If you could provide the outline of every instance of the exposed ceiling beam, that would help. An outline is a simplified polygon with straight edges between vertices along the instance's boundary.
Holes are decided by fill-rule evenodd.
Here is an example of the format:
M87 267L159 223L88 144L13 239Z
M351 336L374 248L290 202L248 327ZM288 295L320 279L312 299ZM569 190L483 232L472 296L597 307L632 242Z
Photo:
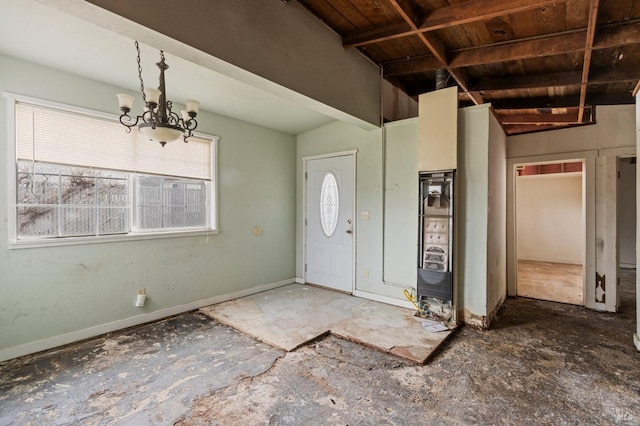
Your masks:
M471 91L485 92L496 92L514 90L524 90L549 87L574 86L581 85L583 72L578 71L569 72L556 73L488 79L482 80L471 87ZM589 78L584 86L600 84L628 82L634 82L640 80L640 69L636 68L623 68L619 69L608 69L592 70L589 74Z
M487 45L454 52L450 52L451 60L448 65L452 68L457 68L509 61L528 59L584 51L587 37L586 29L554 34L543 37L536 37L498 44ZM623 45L640 44L640 21L631 22L598 28L598 35L595 39L592 48L593 50L604 49ZM390 75L404 75L414 73L433 71L440 66L427 57L419 57L391 63L383 64L384 71Z
M543 97L521 98L511 98L491 100L491 104L496 111L516 109L545 108L551 108L574 107L578 106L579 102L579 96L568 96L564 97ZM631 93L625 94L593 95L587 95L586 105L615 105L634 104L635 100Z
M538 125L534 124L518 125L505 125L504 127L507 135L512 135L545 131L550 130L554 130L588 125L595 124L592 122L585 123L578 123L570 124L552 125L548 124Z
M409 1L410 2L399 0L388 0L391 5L402 18L409 25L412 30L416 29L422 19L415 6L413 2Z
M418 14L412 11L406 1L399 5L399 13L406 21L405 14L416 24L408 28L405 24L399 23L376 27L368 30L346 35L343 39L343 46L348 47L357 47L393 39L405 37L449 27L490 19L495 17L534 9L551 4L563 3L567 0L471 0L467 2L436 9L428 13L421 23ZM393 3L400 3L395 0L389 0Z
M584 59L582 72L579 111L578 116L578 122L582 122L586 98L587 84L589 80L589 75L591 60L593 43L594 41L599 4L599 0L591 0L590 4L589 17L585 47Z
M570 124L579 123L578 118L578 110L577 112L562 114L507 114L499 115L499 120L503 125L522 124Z
M439 68L446 69L449 73L456 81L464 93L466 93L471 101L478 105L483 103L482 97L476 93L473 94L469 92L469 84L468 79L462 70L456 70L448 65L447 51L442 43L435 34L418 33L418 36L422 43L430 50L434 57L440 64ZM410 27L413 30L417 30L418 22L419 18L417 12L410 5L410 3L402 3L398 0L388 0L391 5Z
M485 92L494 91L517 90L522 90L545 87L554 87L572 85L580 85L581 74L578 70L574 72L570 72L546 74L522 76L517 76L482 80L473 86L471 90Z
M640 91L640 80L639 80L634 89L632 93L634 97L637 96Z
M584 48L584 42L586 35L586 31L580 31L561 35L555 35L546 37L495 45L490 45L466 50L453 54L451 65L454 67L462 67L488 64L507 61L512 61L539 57L544 56L551 56L578 51Z

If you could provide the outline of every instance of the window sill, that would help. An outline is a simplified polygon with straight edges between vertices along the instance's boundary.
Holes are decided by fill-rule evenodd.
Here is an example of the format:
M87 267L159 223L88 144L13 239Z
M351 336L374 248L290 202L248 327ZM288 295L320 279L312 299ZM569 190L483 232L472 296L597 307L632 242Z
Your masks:
M8 249L23 249L62 246L91 244L117 242L159 239L185 237L217 235L218 229L203 229L201 230L191 230L143 233L82 237L71 237L41 240L33 240L9 242Z

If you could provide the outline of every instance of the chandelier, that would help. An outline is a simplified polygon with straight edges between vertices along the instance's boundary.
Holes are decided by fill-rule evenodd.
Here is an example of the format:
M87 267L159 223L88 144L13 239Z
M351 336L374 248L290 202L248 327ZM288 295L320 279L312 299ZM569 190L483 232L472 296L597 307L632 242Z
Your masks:
M134 97L127 94L117 94L120 109L123 113L120 117L120 123L127 127L127 132L131 132L132 128L137 126L141 132L152 140L160 143L163 148L167 142L175 141L182 137L185 143L197 126L196 116L199 108L199 101L185 100L186 109L180 111L181 117L172 110L173 103L166 98L165 80L164 73L169 68L165 61L164 52L160 51L160 61L156 64L160 70L159 83L158 89L149 88L145 89L142 77L142 69L140 61L140 48L136 40L137 59L140 88L145 105L143 114L136 117L135 122L129 114L133 106Z

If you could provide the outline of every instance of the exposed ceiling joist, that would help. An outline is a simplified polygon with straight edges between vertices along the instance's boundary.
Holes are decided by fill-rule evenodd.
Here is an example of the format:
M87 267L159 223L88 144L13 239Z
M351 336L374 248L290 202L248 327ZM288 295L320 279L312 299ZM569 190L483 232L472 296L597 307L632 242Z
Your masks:
M457 68L528 59L584 51L587 37L587 30L582 29L543 37L536 37L505 43L482 46L452 53L452 58L449 65L453 68ZM636 22L606 27L593 44L592 50L604 49L622 45L640 44L640 25ZM441 65L431 57L422 57L383 64L385 75L394 76L433 71Z
M354 47L381 66L385 79L412 97L435 89L438 70L447 70L460 88L458 98L460 106L487 101L495 108L509 110L497 115L508 134L571 127L595 122L595 105L617 105L635 103L632 93L640 90L640 0L458 0L454 1L428 0L297 0L304 4L339 34L345 47ZM553 108L567 108L566 116L560 111Z
M592 50L595 35L597 18L598 14L599 0L591 0L589 18L585 48L584 61L582 70L581 87L578 120L580 123L583 117L586 98L587 84L589 81L589 75L591 62Z
M421 41L431 52L440 64L440 68L446 69L449 73L456 81L462 90L473 103L478 104L483 103L482 97L478 94L469 92L469 83L465 73L461 70L456 70L449 66L446 49L442 43L435 34L427 34L422 32L417 34ZM405 21L413 31L418 29L419 15L411 5L414 3L401 2L397 0L389 0L390 4Z
M490 101L494 109L498 111L503 110L525 109L538 108L552 108L575 107L579 102L579 96L563 96L561 97L542 97L520 98L514 98L496 99ZM587 105L617 105L632 104L636 102L630 92L626 94L587 95L586 102Z
M619 69L592 70L589 74L587 81L583 80L583 73L579 71L511 77L488 79L480 81L472 86L471 90L486 93L488 92L510 90L524 90L549 87L576 86L583 84L585 88L592 85L627 82L637 82L640 78L640 69L635 68L629 69ZM586 101L586 89L584 98Z
M405 37L436 30L489 19L499 16L535 9L546 5L562 3L567 0L471 0L467 2L453 5L430 11L420 24L418 14L410 8L413 3L402 2L402 4L396 0L388 0L392 3L399 4L400 9L407 12L409 19L416 24L410 27L402 23L394 23L371 28L365 31L360 31L343 37L343 46L348 47L358 47L389 40Z
M531 114L511 114L501 115L500 118L501 123L505 125L522 124L570 124L582 122L578 118L578 111L570 113L558 114L546 114L542 113L533 115Z
M455 53L450 64L454 67L463 67L509 61L536 58L576 52L585 50L585 41L588 35L588 29L573 32L512 42L498 45L484 46ZM631 24L616 25L603 29L602 33L592 45L593 50L603 49L618 46L640 43L640 25L636 22Z

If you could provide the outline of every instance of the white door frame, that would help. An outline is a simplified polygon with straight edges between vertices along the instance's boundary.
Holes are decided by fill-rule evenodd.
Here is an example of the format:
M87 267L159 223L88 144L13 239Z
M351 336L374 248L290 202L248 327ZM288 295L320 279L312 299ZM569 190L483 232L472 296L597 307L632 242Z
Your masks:
M356 268L356 251L357 229L356 210L357 190L357 158L356 158L358 150L350 150L337 152L303 157L303 173L302 177L303 181L303 190L302 209L303 213L302 224L303 228L302 253L302 275L303 283L306 283L307 273L306 267L307 261L307 227L305 223L307 216L307 182L306 177L307 175L308 161L322 159L345 156L351 156L353 165L353 198L352 207L353 211L352 258L352 284L351 293L355 292Z
M595 200L596 184L595 178L597 151L584 151L578 152L510 158L507 161L507 295L512 296L517 296L517 258L515 197L516 175L515 171L516 165L523 164L562 162L566 160L583 161L583 213L584 233L583 290L583 306L594 309L601 308L595 300L595 292L596 250L595 243L596 223L595 219L596 204Z

